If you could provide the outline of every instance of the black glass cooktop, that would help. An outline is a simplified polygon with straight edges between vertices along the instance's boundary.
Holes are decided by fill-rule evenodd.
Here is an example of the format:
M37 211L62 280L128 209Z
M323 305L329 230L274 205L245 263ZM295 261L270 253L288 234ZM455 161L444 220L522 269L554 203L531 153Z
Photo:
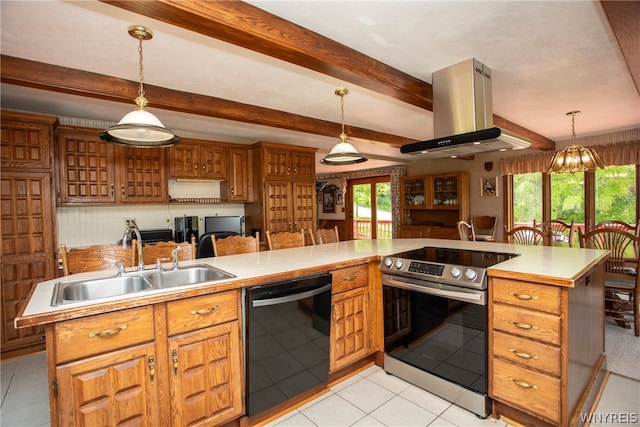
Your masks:
M520 254L493 252L477 251L446 248L428 247L399 253L392 255L395 258L400 258L408 260L464 266L480 268L486 268L515 257Z

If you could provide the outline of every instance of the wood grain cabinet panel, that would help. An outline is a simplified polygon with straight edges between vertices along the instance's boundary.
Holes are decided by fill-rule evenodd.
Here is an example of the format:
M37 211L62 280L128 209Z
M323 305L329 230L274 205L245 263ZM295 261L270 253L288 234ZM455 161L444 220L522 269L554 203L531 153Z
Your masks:
M252 200L253 174L252 152L245 148L235 148L229 148L229 156L227 180L221 183L221 197L231 202L247 202Z
M2 172L0 177L1 235L0 250L1 274L0 297L2 314L1 341L2 359L44 350L44 327L31 327L15 330L14 319L26 303L31 291L37 283L52 279L57 275L54 258L56 233L55 228L55 206L53 182L53 130L57 123L57 117L11 112L2 110L0 167Z
M217 143L210 141L199 141L184 139L179 145L173 146L169 149L169 178L196 179L223 179L227 178L226 145Z
M561 289L554 286L547 286L524 282L515 282L511 280L497 278L493 280L492 292L494 301L511 305L557 314L561 314Z
M238 312L237 293L234 291L228 291L197 297L189 298L167 303L167 310L168 332L170 336L199 328L215 325L238 319Z
M371 342L368 277L368 265L362 265L341 269L333 270L331 318L330 333L330 351L329 370L333 372L349 365L369 355L371 350Z

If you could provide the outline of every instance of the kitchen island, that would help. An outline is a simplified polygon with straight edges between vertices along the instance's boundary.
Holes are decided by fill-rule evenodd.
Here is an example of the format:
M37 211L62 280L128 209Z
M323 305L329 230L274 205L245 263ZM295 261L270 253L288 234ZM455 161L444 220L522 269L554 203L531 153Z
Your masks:
M509 244L429 239L399 239L395 240L352 241L259 253L195 260L180 265L206 264L230 273L237 277L209 283L148 291L122 296L52 307L51 300L55 282L113 276L116 270L79 274L38 284L25 308L16 320L16 326L47 325L47 346L49 359L50 401L53 425L63 425L72 420L79 425L93 420L85 415L93 412L94 419L109 423L114 419L138 419L145 424L181 425L186 422L189 414L215 406L219 409L211 420L212 425L236 419L244 413L241 330L242 326L240 288L319 272L336 271L361 266L369 272L369 338L365 354L374 354L383 348L380 279L377 265L383 256L428 246L517 253L522 255L488 268L490 291L494 280L514 281L505 285L550 287L558 291L557 296L562 302L553 316L557 317L559 340L548 345L561 350L558 373L548 374L557 384L556 392L560 407L553 415L543 415L542 421L549 423L556 418L559 425L569 425L578 407L589 403L590 391L597 388L597 375L604 363L604 324L601 306L602 278L599 272L607 252L568 248L515 246ZM216 350L223 366L207 366L210 371L219 374L218 395L225 396L224 402L206 397L199 403L182 404L183 397L189 394L182 374L184 369L177 355L202 353L184 353L184 348ZM499 390L496 396L497 415L504 415L516 421L529 422L537 418L518 400L502 399ZM216 307L216 315L208 320L190 321L188 313L196 307ZM572 360L584 339L587 332L589 332L590 360ZM115 409L105 414L90 397L94 394L105 397ZM134 389L139 391L124 407L118 408L117 401ZM85 337L101 330L107 337L98 344ZM591 319L592 332L578 326L580 319ZM104 391L106 380L112 385L124 381L115 391ZM490 386L495 381L494 366L490 363ZM198 365L193 359L188 361L193 369ZM514 361L511 365L522 369L521 363ZM508 308L513 303L496 301ZM506 332L508 339L518 335ZM66 398L73 392L73 403ZM495 351L490 337L490 352ZM539 369L534 367L529 370L538 374ZM547 314L545 307L537 310ZM530 341L540 344L534 336ZM123 415L118 410L131 412ZM530 307L520 311L536 310Z

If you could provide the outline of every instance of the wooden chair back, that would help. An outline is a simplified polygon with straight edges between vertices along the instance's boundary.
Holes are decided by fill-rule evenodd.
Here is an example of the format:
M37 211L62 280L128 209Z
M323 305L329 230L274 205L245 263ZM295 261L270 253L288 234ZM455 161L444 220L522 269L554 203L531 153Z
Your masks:
M551 245L556 246L562 246L567 243L569 247L573 247L575 229L573 219L570 224L558 219L557 219L555 220L544 221L538 224L534 219L533 224L534 228L540 228L541 230L550 234Z
M627 223L623 221L615 220L605 220L595 225L592 229L603 228L612 228L619 229L626 232L633 234L638 235L638 230L639 230L638 226L640 223L635 225Z
M269 250L273 250L297 247L301 247L305 246L305 230L301 230L296 232L287 232L271 233L268 231L266 231L266 236Z
M475 232L473 226L465 221L458 221L457 225L459 234L460 240L467 241L471 240L472 241L476 241Z
M497 220L497 216L478 216L471 219L471 226L473 227L475 235L475 239L478 240L490 241L495 240L495 236Z
M550 245L550 233L546 232L534 227L526 226L521 226L519 227L515 227L511 230L508 230L505 226L505 233L509 243L524 245Z
M61 244L59 250L59 256L62 262L63 273L66 277L71 274L103 270L116 267L118 263L123 263L125 267L131 267L136 265L136 260L137 248L137 242L124 249L121 245L104 244L106 245L96 245L84 248L73 248L68 250L66 244Z
M316 243L320 244L331 243L339 242L339 234L337 226L332 229L316 229Z
M259 233L256 233L255 237L251 236L247 236L245 237L237 235L224 238L218 240L212 233L211 238L214 254L216 257L229 255L249 253L260 251L260 238Z
M640 237L615 227L602 227L593 229L583 234L578 230L581 247L588 248L610 250L610 255L605 264L605 317L613 320L622 326L629 327L633 323L635 337L640 335L640 317L639 313L640 287L640 259L636 254L636 248L640 242Z
M195 236L192 235L191 242L185 242L177 243L172 241L166 242L160 242L153 244L146 244L142 246L143 260L144 265L149 265L156 264L157 260L162 259L164 263L168 260L172 260L172 251L175 247L179 247L178 256L178 261L183 261L196 259L196 243Z

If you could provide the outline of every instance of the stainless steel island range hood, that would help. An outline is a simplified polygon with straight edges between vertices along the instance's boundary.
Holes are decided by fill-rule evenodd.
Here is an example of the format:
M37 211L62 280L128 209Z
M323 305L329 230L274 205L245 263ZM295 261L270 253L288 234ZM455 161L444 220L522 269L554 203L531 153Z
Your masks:
M410 154L421 154L429 158L436 158L468 156L484 152L528 148L530 142L493 125L492 93L491 88L491 69L473 58L435 72L432 76L434 129L435 139L408 144L401 146L401 153Z

